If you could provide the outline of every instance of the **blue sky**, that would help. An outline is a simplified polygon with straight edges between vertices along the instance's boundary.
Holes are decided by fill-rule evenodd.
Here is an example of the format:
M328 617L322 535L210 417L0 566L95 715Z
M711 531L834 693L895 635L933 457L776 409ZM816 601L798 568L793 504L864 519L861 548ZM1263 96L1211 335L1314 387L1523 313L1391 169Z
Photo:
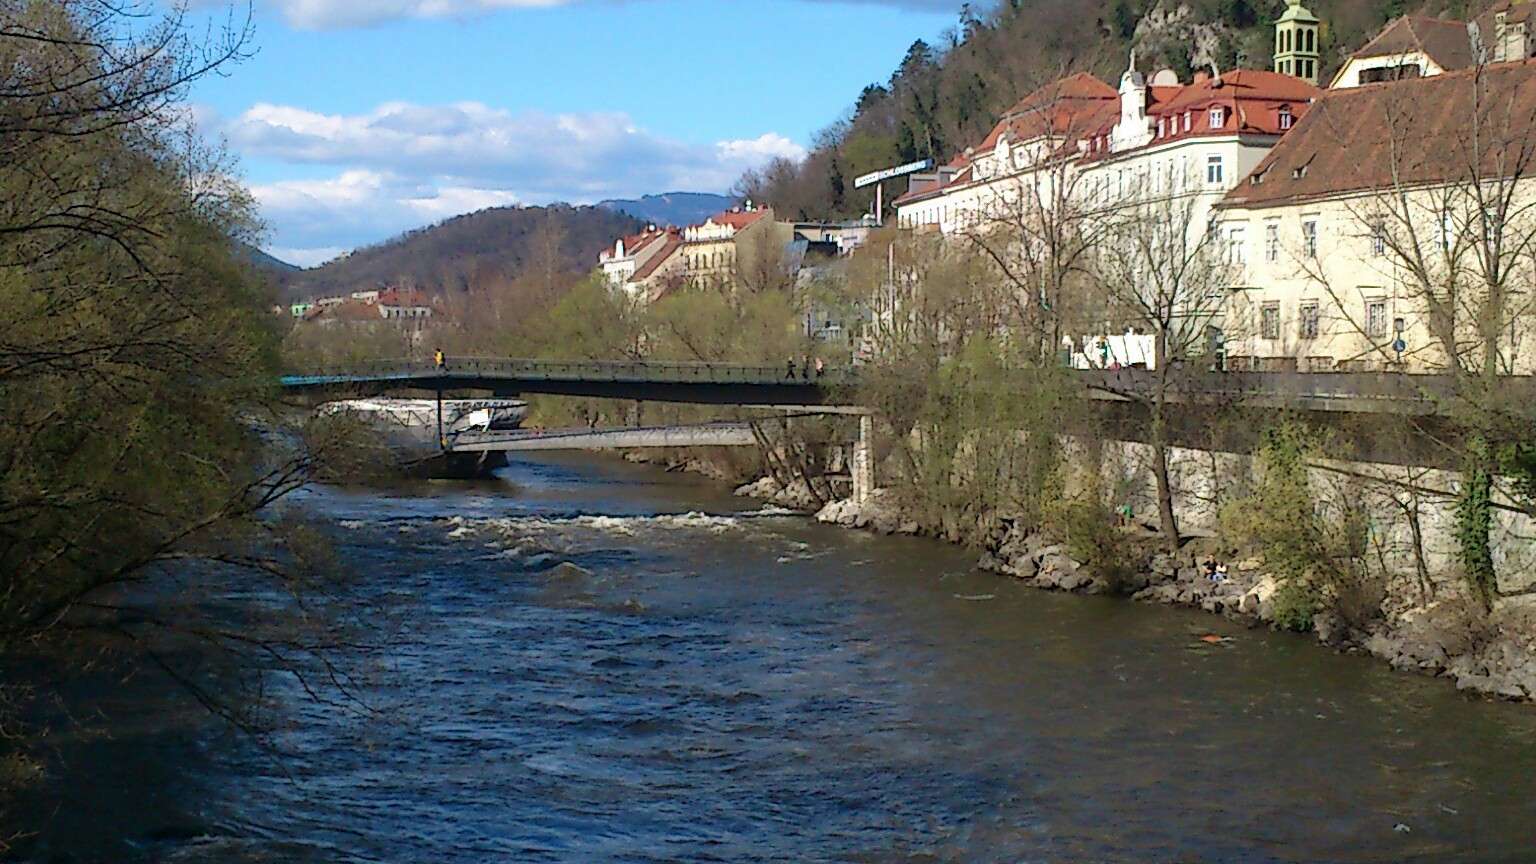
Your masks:
M775 156L800 157L816 131L844 113L866 83L886 80L914 38L936 39L957 20L958 0L282 0L254 0L256 55L222 77L203 80L191 95L201 126L229 141L269 226L268 250L297 264L312 265L347 250L439 219L496 204L582 202L675 190L724 192L741 171ZM221 0L202 0L199 14L222 15Z

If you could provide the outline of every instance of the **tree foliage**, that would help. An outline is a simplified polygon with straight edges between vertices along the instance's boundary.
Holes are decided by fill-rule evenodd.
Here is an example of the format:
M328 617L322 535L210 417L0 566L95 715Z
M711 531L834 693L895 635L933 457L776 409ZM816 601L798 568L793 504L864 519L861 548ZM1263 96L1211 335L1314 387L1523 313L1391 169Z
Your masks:
M141 658L186 682L207 706L239 721L235 701L205 688L160 656L153 636L174 630L238 655L268 647L259 630L195 620L214 573L246 576L277 592L299 588L303 552L295 534L259 514L308 479L313 453L276 457L255 428L267 412L276 372L276 340L266 294L238 245L254 238L249 199L221 155L198 144L183 103L190 82L243 56L250 29L240 18L209 38L193 37L180 15L92 0L11 0L0 7L0 234L0 475L0 657L52 645L92 661L91 646Z

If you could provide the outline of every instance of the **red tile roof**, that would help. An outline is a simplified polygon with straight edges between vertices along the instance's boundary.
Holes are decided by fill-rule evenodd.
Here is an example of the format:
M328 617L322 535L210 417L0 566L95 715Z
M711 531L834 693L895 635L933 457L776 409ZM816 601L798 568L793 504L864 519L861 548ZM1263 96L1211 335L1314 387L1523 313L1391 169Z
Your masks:
M426 293L414 288L408 289L395 288L381 292L376 302L379 306L402 307L430 307L432 303L430 298Z
M665 236L672 229L654 228L649 228L639 233L623 237L622 242L626 257L632 257L658 239ZM614 256L614 250L611 246L600 254L600 261L612 260Z
M741 230L768 215L769 211L764 209L746 211L728 211L709 217L709 221L719 225L727 225L737 230Z
M1148 115L1154 122L1161 116L1177 123L1151 144L1205 135L1256 134L1283 135L1280 117L1282 107L1288 109L1293 123L1299 121L1320 90L1302 79L1263 70L1238 70L1189 84L1148 86ZM971 152L979 154L989 151L1006 131L1017 141L1040 137L1048 129L1065 139L1059 155L1068 158L1075 156L1078 141L1107 137L1119 118L1119 92L1092 76L1080 73L1036 90L1017 104ZM970 171L962 170L948 184L910 192L896 199L897 204L912 203L973 182ZM1220 126L1210 126L1208 109L1215 104L1229 108ZM1120 154L1110 152L1106 149L1090 151L1081 158L1097 160ZM1181 120L1186 111L1193 113L1190 131L1184 132ZM963 155L950 164L969 165Z
M1229 192L1220 206L1273 206L1404 184L1413 185L1469 180L1474 162L1482 161L1477 173L1490 178L1518 164L1525 176L1536 176L1536 146L1528 131L1536 126L1536 61L1519 61L1419 78L1327 91L1242 183ZM1474 130L1481 141L1478 150L1470 150ZM1474 109L1483 112L1480 122L1474 122Z
M668 232L662 236L666 236L666 243L655 254L630 277L630 281L639 282L651 276L668 260L677 254L683 242L678 232Z
M1162 136L1154 137L1153 144L1185 138L1214 135L1229 135L1238 133L1278 135L1285 133L1280 118L1282 108L1288 109L1294 125L1321 91L1310 83L1287 75L1263 70L1235 70L1219 76L1175 88L1151 88L1165 92L1162 100L1153 100L1147 114L1154 122L1160 118L1173 121L1173 125L1166 127ZM1214 126L1210 123L1211 107L1226 107L1221 125ZM1119 113L1095 131L1094 135L1108 136ZM1192 115L1189 132L1184 130L1182 119L1186 111ZM1093 155L1100 158L1115 155L1105 151Z

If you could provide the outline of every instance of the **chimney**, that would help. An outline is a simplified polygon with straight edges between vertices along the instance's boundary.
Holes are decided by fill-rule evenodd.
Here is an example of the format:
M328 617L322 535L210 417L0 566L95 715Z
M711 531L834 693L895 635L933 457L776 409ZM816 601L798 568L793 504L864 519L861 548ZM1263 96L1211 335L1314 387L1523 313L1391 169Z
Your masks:
M1193 74L1193 84L1198 85L1203 84L1209 80L1210 76L1205 70L1195 70Z

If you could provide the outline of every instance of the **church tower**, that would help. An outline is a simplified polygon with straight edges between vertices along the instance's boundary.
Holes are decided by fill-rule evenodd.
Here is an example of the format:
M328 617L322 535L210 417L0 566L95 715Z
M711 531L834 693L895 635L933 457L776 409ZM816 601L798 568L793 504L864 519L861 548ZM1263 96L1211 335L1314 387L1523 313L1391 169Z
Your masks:
M1301 4L1301 0L1287 0L1287 8L1276 23L1274 59L1274 71L1299 78L1316 85L1318 81L1319 53L1318 39L1319 19Z

